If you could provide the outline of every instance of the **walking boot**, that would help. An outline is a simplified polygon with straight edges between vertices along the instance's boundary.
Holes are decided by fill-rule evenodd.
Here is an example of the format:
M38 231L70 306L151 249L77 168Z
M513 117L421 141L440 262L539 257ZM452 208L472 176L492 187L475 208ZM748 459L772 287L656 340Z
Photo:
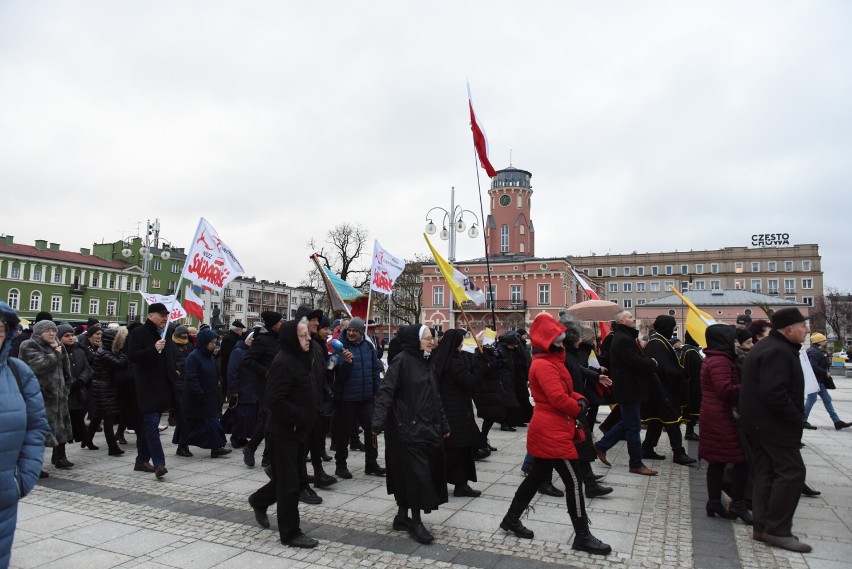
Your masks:
M836 430L840 430L852 426L852 423L841 421L836 421L834 424Z
M821 495L821 492L816 490L812 488L806 484L804 484L801 493L803 496L810 497L815 497Z
M572 545L572 549L598 555L608 555L612 550L611 546L602 542L591 534L589 527L589 521L587 516L572 519L572 524L575 531L575 537Z
M585 497L589 498L593 498L607 495L613 492L613 487L606 487L593 478L590 480L584 480Z
M330 486L334 484L338 481L335 477L328 475L321 466L314 468L314 483L315 487L320 488L325 488Z
M745 503L741 500L733 500L730 505L729 510L732 519L740 518L746 525L753 525L753 520L752 513L746 508Z
M644 459L661 460L665 459L665 455L662 455L655 452L654 448L643 444L642 447L642 458Z
M527 539L533 539L535 533L523 525L520 520L520 516L525 507L516 497L512 502L509 509L500 524L500 528L505 531L513 533L516 537Z
M692 458L688 455L683 447L681 447L675 450L674 449L673 462L676 464L687 466L691 465L697 462L696 459Z
M718 516L724 519L734 519L735 517L727 510L725 508L721 501L722 500L709 500L706 504L706 513L708 517L713 517Z

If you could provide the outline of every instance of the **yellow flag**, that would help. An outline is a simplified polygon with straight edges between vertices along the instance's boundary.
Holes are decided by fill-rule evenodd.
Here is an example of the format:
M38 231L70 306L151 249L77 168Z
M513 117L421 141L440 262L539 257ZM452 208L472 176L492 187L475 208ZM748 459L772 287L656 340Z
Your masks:
M717 323L713 317L707 313L699 309L687 298L679 292L671 285L670 288L687 306L689 310L687 314L685 326L687 331L690 335L702 348L706 348L706 330L708 326Z
M429 247L437 265L448 285L455 301L460 307L463 301L471 301L477 304L481 304L485 302L485 295L479 288L474 285L472 281L450 265L434 248L424 232L424 237Z

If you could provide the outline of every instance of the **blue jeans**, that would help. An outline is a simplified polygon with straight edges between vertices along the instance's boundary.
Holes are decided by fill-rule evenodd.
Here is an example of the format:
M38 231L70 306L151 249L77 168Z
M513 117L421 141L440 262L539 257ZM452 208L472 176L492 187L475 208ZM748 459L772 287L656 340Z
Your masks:
M821 398L826 409L832 421L836 423L841 420L833 408L832 399L826 387L821 382L819 392L809 394L806 399L804 417L803 421L807 422L811 410L817 399L817 394Z
M161 413L146 413L142 415L142 432L137 432L137 463L146 463L151 459L155 467L165 465L165 459L163 450L160 439L159 425L161 417Z
M620 440L626 440L629 457L629 467L636 468L643 466L641 440L641 403L620 403L622 419L605 433L604 437L594 445L602 451L607 451Z
M533 462L533 456L528 452L527 452L523 461L522 466L522 472L528 473L531 471Z

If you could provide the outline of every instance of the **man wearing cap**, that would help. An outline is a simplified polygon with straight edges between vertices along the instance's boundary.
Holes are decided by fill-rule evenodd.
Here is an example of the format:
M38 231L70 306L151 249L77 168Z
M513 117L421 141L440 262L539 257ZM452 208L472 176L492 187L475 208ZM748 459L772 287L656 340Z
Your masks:
M251 467L255 465L255 453L260 444L264 439L267 414L264 403L266 386L266 376L270 366L279 349L279 343L278 332L284 322L281 314L273 311L262 311L260 316L264 326L255 328L252 344L243 359L243 367L253 374L257 399L258 416L255 430L243 450L245 464ZM265 447L261 464L266 467L269 463L269 449Z
M825 383L832 381L830 373L831 361L830 356L824 351L827 345L827 337L823 334L818 332L811 335L811 345L807 351L808 358L819 385L819 392L808 394L805 406L803 427L807 429L816 430L815 426L811 425L808 421L809 414L817 400L817 395L821 398L824 406L834 424L836 431L852 426L852 423L842 421L834 409L831 396Z
M220 410L223 403L228 396L227 389L228 365L231 353L244 334L246 328L239 318L233 321L229 331L222 336L218 355L219 363L220 391Z
M128 342L128 357L135 365L135 383L138 406L142 421L141 433L137 433L137 445L138 449L134 471L153 472L159 480L168 472L160 439L159 423L163 412L175 407L176 366L174 351L166 346L165 333L169 312L163 303L154 303L149 306L147 321L130 332Z
M747 329L752 322L752 320L750 316L746 314L742 314L737 316L736 321L736 329Z
M753 510L753 539L784 549L803 553L811 551L811 546L801 542L792 533L792 522L805 480L806 469L800 452L804 411L804 376L799 351L808 331L805 318L796 307L777 310L771 317L772 329L767 337L757 343L745 360L739 404L742 426L746 432L752 447L754 475Z
M380 385L380 373L383 368L371 343L365 340L366 325L363 319L355 317L349 323L342 341L344 347L343 360L339 362L335 381L334 396L336 406L335 413L335 446L336 476L350 480L352 476L347 466L348 452L348 441L356 425L360 425L366 434L371 432L371 424L373 412L373 401ZM369 436L365 436L365 474L380 476L385 475L385 470L377 463L378 451L376 446Z

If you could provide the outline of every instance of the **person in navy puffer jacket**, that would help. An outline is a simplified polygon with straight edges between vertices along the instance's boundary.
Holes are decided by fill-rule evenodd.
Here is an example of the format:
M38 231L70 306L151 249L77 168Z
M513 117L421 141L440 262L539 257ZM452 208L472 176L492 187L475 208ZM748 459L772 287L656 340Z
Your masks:
M383 476L386 470L377 463L378 451L377 446L366 434L370 432L370 426L373 414L373 402L381 381L382 364L378 358L375 347L365 339L366 326L363 319L357 317L352 319L342 341L344 347L343 360L339 363L334 388L335 411L336 475L344 479L353 478L347 467L349 437L354 431L356 424L361 426L365 433L365 474Z
M38 380L30 368L20 360L8 358L19 321L17 315L7 304L0 302L0 569L6 569L9 565L17 517L18 501L29 493L35 485L41 471L44 453L44 442L49 430L44 404Z

